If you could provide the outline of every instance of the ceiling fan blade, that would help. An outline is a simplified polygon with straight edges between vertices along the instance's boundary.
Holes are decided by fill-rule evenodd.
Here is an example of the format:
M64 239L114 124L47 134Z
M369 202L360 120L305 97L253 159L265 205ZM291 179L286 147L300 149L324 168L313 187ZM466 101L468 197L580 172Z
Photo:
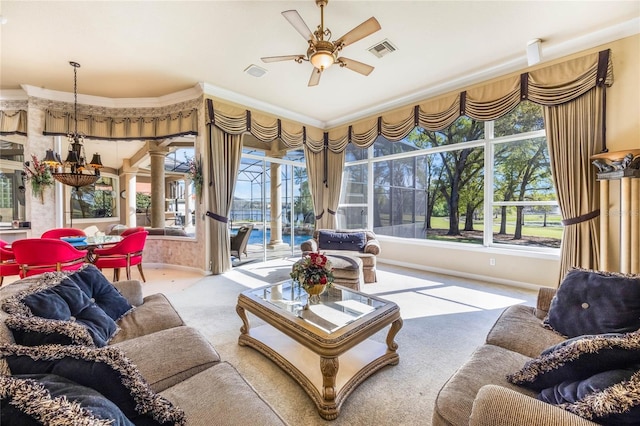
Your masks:
M344 35L336 41L336 44L342 43L344 47L362 39L366 37L375 32L381 29L381 27L379 23L375 17L371 17Z
M306 55L297 54L299 55L288 55L280 56L262 57L261 60L266 63L291 60L301 61L305 56Z
M310 87L318 85L321 77L322 71L316 68L313 68L311 76L308 85L308 87Z
M338 61L342 66L366 76L368 76L374 69L374 67L352 59L341 57L336 60Z
M288 21L303 37L307 41L312 39L315 40L315 37L305 22L296 10L288 10L281 13Z

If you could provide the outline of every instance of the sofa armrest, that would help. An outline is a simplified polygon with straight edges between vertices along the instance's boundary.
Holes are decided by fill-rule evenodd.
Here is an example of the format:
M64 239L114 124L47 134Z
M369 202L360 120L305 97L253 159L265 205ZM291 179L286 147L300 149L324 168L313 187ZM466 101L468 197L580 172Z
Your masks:
M555 426L559 425L568 426L595 426L595 423L552 405L504 387L496 385L485 385L479 391L474 401L470 418L469 426Z
M558 289L546 287L541 287L538 292L536 311L535 313L537 318L544 319L547 315L553 298L557 290Z
M118 281L113 283L114 287L123 295L132 306L139 306L143 304L143 299L142 286L139 280L128 280L126 281Z
M318 250L318 244L316 240L314 239L310 239L301 243L301 250L303 253L312 252L317 252Z
M380 245L377 239L369 239L366 243L363 250L365 253L369 253L374 255L378 255L379 254L381 250Z

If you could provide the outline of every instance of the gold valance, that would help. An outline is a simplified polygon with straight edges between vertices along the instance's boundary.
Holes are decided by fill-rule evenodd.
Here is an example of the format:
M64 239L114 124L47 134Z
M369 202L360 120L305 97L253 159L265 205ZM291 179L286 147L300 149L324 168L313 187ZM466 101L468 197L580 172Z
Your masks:
M158 108L139 108L123 109L96 107L85 105L79 105L77 131L88 138L116 140L152 140L184 135L198 135L198 106L202 105L200 99L179 104ZM70 132L75 130L74 114L72 108L62 107L45 109L45 122L43 134L48 135L66 135Z
M0 110L0 135L9 135L14 134L27 135L27 110Z
M390 111L376 117L371 117L325 131L296 123L288 122L257 112L208 100L208 122L231 134L249 132L264 143L279 138L289 147L298 147L303 144L313 152L321 152L327 140L329 150L338 153L346 149L349 142L366 149L381 135L394 142L403 139L417 126L433 131L441 130L447 127L463 114L480 121L494 120L506 114L524 100L547 106L564 104L581 96L596 86L610 86L613 81L612 61L609 49L525 73L513 75L463 91Z

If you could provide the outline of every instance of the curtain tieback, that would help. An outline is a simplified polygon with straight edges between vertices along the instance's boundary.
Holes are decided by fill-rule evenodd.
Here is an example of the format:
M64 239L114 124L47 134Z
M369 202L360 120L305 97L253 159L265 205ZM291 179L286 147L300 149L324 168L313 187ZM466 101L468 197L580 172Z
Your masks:
M329 209L327 209L328 213L335 216L336 214L336 212Z
M317 220L320 220L322 218L324 214L324 209L319 215L315 216L316 221Z
M587 221L595 218L599 216L600 214L600 208L589 213L581 215L577 217L569 219L563 219L561 223L565 226L573 225Z
M206 214L206 216L223 223L227 223L228 222L228 218L219 215L211 212L212 211L207 211Z

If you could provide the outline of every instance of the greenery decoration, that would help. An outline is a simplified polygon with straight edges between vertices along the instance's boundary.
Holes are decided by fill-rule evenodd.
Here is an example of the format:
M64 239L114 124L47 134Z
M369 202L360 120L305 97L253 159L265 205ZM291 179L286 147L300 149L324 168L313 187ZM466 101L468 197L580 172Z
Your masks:
M202 163L201 159L190 158L188 161L188 175L194 184L196 193L196 194L200 200L202 193L203 182L204 178L203 173Z
M32 161L26 161L24 164L24 175L26 180L31 182L31 184L33 195L39 197L42 203L44 203L44 191L48 188L54 185L54 179L49 166L38 160L36 156L32 154Z

